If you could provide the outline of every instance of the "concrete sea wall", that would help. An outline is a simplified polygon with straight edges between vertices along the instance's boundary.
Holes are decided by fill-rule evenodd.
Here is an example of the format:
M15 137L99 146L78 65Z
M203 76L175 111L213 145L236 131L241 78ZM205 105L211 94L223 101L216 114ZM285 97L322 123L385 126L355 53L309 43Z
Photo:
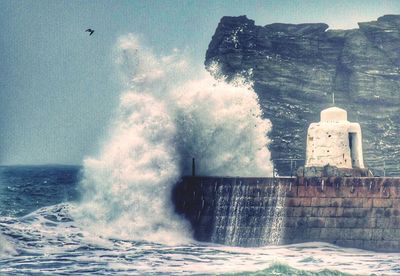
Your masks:
M317 241L327 242L346 247L351 247L382 251L400 252L400 178L364 178L342 177L318 178L251 178L229 177L185 177L176 185L172 196L177 212L185 217L192 224L195 240L240 246L261 246L269 244L284 244Z

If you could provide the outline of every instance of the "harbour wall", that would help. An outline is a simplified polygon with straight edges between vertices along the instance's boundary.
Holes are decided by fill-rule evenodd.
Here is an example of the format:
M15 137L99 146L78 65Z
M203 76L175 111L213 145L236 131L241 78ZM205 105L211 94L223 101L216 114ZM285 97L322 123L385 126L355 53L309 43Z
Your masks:
M253 178L231 177L184 177L174 188L172 197L177 213L183 216L191 223L195 240L238 246L262 246L270 244L286 244L316 241L327 242L341 246L388 252L400 252L400 178L366 178L344 177L314 178Z

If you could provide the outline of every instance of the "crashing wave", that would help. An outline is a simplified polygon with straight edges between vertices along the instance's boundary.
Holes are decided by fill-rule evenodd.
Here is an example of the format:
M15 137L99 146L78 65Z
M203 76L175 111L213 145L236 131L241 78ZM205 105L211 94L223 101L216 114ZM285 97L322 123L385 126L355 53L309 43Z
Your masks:
M263 118L257 96L249 84L240 80L231 85L214 79L204 70L193 78L192 69L183 55L176 51L170 56L157 56L149 49L142 46L136 36L128 35L119 39L115 52L116 60L123 82L127 84L127 89L122 93L118 110L107 139L97 157L87 158L84 162L83 201L74 217L86 227L105 235L166 243L178 243L187 241L190 236L189 227L175 214L170 198L172 188L182 175L189 172L192 157L196 159L199 174L216 175L266 176L272 173L267 134L271 127L271 123Z

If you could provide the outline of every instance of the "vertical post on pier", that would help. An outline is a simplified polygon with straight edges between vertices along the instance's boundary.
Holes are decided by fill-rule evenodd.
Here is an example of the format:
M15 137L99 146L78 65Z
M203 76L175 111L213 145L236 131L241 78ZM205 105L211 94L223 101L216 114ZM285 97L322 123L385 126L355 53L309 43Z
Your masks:
M293 173L293 161L294 160L290 159L290 177L292 177Z
M192 161L192 176L195 176L195 159L193 156Z
M275 169L274 162L272 162L273 170L272 169L273 178L275 178Z

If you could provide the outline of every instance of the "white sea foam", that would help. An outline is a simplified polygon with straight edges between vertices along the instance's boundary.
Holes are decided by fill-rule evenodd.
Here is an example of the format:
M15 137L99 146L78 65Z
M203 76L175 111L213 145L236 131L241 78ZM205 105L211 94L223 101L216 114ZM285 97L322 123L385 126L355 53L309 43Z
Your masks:
M210 175L251 175L258 176L271 174L270 154L267 148L268 141L267 134L272 124L267 120L263 119L257 96L248 83L238 82L234 85L214 80L206 71L197 74L196 79L192 79L191 68L185 58L176 50L171 56L157 57L148 48L142 47L136 36L128 35L119 39L115 53L118 66L123 80L129 87L121 95L119 108L108 138L97 157L87 158L84 162L83 201L75 216L78 221L102 235L116 236L137 240L144 240L167 243L182 243L190 237L187 225L175 215L170 197L172 188L182 174L189 173L192 157L196 157L198 173Z
M0 253L0 274L12 275L17 274L79 274L102 273L139 275L148 274L166 274L181 275L196 274L213 275L221 273L234 273L246 271L257 271L265 269L277 263L285 264L280 274L284 275L290 268L303 269L310 272L320 271L324 269L335 270L356 275L399 275L400 269L400 253L381 253L356 249L338 247L330 244L316 242L312 243L272 246L253 248L233 247L209 244L194 243L183 245L165 245L121 239L108 239L90 231L82 230L77 221L73 221L69 214L77 207L70 203L65 203L42 208L26 216L18 218L0 217L0 231L5 234L2 240L0 237ZM324 271L319 274L324 275L330 272ZM18 247L18 253L13 249Z
M12 255L16 255L17 253L14 247L5 237L0 234L0 258L12 256Z

